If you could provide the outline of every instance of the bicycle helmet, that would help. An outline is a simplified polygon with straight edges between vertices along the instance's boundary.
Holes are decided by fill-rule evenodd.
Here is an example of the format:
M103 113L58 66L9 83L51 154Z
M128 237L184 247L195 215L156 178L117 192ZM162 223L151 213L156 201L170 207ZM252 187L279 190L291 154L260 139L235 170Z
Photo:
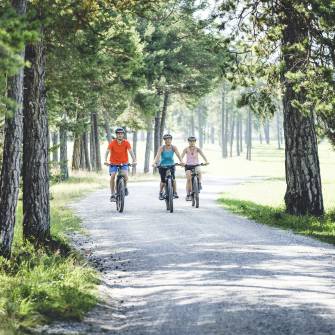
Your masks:
M196 141L197 140L195 136L190 136L189 138L188 136L188 141Z
M172 135L170 134L164 134L163 138L164 140L167 139L172 139Z
M115 129L115 133L121 133L125 134L125 130L121 127L119 127Z

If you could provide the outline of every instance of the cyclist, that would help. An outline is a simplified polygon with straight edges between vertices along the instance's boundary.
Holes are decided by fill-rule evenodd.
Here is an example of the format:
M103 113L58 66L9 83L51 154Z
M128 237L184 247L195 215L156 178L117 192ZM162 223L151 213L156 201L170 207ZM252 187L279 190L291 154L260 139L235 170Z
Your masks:
M129 142L125 138L125 130L121 127L115 129L116 138L111 141L108 146L105 157L105 164L109 166L109 173L111 177L110 182L111 195L110 199L111 203L116 201L115 192L115 176L118 170L116 165L125 165L121 167L121 172L125 177L125 195L128 196L127 180L128 182L128 162L129 164L128 155L128 151L132 158L133 164L136 165L136 158ZM108 162L108 156L110 157Z
M159 171L161 179L160 186L159 199L164 201L163 189L164 191L166 173L166 169L164 169L164 166L169 166L175 164L174 159L174 154L176 154L180 162L180 164L184 166L179 152L176 146L172 145L172 135L166 133L163 137L165 144L159 148L153 163L153 167L157 166L158 161L160 161L159 165L160 165ZM175 174L175 168L174 166L171 168L171 172L173 180L173 184L174 198L178 198L176 187Z
M191 193L191 188L192 178L191 174L192 166L199 164L199 153L203 159L204 160L206 165L210 163L209 162L200 148L196 147L196 137L192 136L191 135L188 139L189 146L184 149L182 153L181 158L183 159L186 154L186 161L185 170L187 179L186 186L186 193L187 191L186 201L190 201L192 200ZM202 188L201 183L201 171L199 166L196 167L196 172L198 173L199 183L199 190L203 189Z

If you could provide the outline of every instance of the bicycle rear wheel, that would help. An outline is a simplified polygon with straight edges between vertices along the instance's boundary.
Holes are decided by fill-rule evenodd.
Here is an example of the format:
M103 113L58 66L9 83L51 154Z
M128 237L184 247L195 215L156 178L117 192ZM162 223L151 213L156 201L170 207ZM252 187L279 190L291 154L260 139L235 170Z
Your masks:
M169 203L168 208L169 206L168 210L170 211L171 214L173 211L173 189L172 180L170 177L168 180L168 201Z
M124 178L120 178L117 185L117 197L116 201L117 209L120 213L123 212L124 208L125 190Z
M194 177L192 187L193 190L192 191L193 196L192 199L192 205L196 207L197 208L199 208L199 186L198 177Z

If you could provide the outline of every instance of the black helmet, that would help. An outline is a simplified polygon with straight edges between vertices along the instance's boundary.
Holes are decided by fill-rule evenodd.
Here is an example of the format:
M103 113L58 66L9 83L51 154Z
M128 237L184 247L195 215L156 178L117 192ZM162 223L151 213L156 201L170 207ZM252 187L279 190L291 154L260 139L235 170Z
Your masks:
M172 135L170 134L164 134L163 139L165 140L166 139L170 139L168 138L172 139Z
M125 130L121 127L119 127L115 129L115 133L121 133L125 134Z
M197 140L195 136L190 136L189 138L188 136L188 141L196 141Z

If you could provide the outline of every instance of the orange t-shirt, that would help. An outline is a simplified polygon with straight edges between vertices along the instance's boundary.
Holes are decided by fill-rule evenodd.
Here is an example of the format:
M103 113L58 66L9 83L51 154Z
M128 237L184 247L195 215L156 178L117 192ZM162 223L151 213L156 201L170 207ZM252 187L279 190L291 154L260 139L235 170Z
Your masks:
M110 163L113 164L125 164L129 162L128 159L128 150L132 149L130 144L127 140L123 140L120 145L116 139L112 141L111 141L109 145L110 155Z

